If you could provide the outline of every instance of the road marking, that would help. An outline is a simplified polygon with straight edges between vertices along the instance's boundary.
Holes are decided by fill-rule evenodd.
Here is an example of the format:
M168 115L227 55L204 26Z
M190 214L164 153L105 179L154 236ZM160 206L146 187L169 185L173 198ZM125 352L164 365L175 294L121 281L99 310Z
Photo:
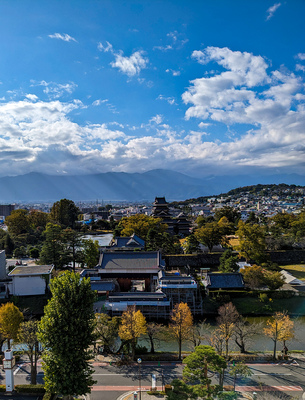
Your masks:
M241 392L258 391L303 391L302 387L298 386L236 386L236 390Z
M26 363L22 364L18 365L18 366L15 370L13 374L16 375L19 371L25 364Z
M289 373L255 373L252 375L259 376L279 376L277 375L284 376L282 375L286 376L288 375L289 376L294 374Z

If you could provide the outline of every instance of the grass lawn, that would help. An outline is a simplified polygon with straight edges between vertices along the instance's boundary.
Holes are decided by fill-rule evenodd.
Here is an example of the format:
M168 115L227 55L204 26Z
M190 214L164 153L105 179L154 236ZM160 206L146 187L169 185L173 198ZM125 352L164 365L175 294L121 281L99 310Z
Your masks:
M298 279L305 281L305 265L284 265L286 266L281 266L279 267L290 273Z
M297 296L287 299L274 299L268 302L262 302L257 298L248 297L246 298L238 298L232 299L233 304L235 305L239 313L243 315L249 315L264 314L268 315L272 314L277 311L281 311L286 310L290 314L305 315L305 301L304 297L298 297Z

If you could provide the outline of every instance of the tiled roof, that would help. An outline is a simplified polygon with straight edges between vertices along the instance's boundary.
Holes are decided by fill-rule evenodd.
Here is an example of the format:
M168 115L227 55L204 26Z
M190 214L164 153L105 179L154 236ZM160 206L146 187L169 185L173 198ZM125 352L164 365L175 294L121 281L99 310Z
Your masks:
M113 291L115 288L115 286L113 282L105 281L91 281L90 284L91 284L91 288L92 290L101 291Z
M101 255L100 264L100 268L111 271L113 269L143 269L152 268L157 270L160 265L160 252L119 252L106 252Z
M244 286L243 277L242 279L242 274L238 273L208 273L208 286L207 284L208 289L228 288L243 288Z

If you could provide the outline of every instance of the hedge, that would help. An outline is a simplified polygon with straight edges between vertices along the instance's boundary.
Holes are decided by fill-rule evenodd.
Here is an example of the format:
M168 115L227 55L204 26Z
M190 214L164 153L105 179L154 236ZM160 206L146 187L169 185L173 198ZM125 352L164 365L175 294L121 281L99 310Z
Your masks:
M15 387L14 388L17 393L39 393L43 394L45 393L45 389L43 384L31 385L32 384L27 385L23 384L25 385L15 385Z
M6 392L6 385L0 385L0 392Z

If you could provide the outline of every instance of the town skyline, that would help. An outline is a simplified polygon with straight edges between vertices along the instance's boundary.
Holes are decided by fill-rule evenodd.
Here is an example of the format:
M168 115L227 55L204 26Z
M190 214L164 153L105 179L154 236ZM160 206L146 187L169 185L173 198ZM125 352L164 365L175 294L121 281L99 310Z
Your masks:
M22 175L33 171L53 175L88 174L110 172L144 172L160 168L180 172L199 178L212 175L238 175L255 174L259 176L289 174L305 175L304 162L305 95L304 90L305 55L303 17L305 9L304 2L296 0L289 2L260 1L234 2L161 1L150 3L142 1L95 1L31 2L27 0L14 2L4 1L0 4L2 42L0 48L2 59L0 66L0 177Z

